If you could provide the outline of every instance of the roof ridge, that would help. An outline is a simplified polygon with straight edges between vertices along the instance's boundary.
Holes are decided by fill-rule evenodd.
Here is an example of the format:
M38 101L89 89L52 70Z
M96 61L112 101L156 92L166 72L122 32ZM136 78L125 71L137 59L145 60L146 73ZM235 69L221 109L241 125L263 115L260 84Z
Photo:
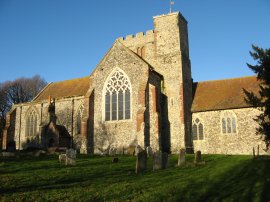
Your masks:
M77 78L62 80L63 81L50 82L51 83L57 84L58 83L70 81L75 80L88 78L91 76L86 76L84 77Z
M212 82L223 81L230 80L234 80L248 78L256 77L256 75L252 75L254 76L250 76L236 77L231 78L219 79L211 80L201 81L197 81L193 83L201 83Z

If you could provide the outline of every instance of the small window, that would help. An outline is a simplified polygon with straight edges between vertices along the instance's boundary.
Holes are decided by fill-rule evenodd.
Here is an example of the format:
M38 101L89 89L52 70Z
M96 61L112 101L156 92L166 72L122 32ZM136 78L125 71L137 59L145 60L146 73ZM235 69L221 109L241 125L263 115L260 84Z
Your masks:
M201 119L197 118L193 121L192 128L193 140L203 140L204 138L204 130L203 125L200 120Z
M234 113L226 111L227 112L223 112L221 120L222 133L225 134L230 134L235 133L237 132L236 125L236 118Z

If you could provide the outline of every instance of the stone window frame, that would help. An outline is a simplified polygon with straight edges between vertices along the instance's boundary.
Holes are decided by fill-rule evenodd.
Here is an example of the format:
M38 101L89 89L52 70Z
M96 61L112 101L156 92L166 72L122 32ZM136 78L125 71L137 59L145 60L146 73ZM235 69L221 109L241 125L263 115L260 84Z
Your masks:
M81 134L81 125L83 114L84 109L84 105L82 103L77 109L75 119L75 134Z
M237 118L236 114L232 111L231 110L229 111L225 110L227 111L222 111L220 117L220 124L221 134L226 135L236 134L238 133L237 126Z
M116 122L131 121L132 119L132 86L130 80L128 76L121 68L117 67L114 69L113 69L106 79L104 83L102 94L102 118L103 122ZM120 72L125 78L128 83L129 97L130 101L129 102L129 118L127 119L125 119L125 107L123 107L123 119L119 119L119 110L118 105L119 107L118 96L119 92L115 92L117 93L117 104L116 109L117 107L117 113L116 117L117 117L114 121L112 118L112 92L110 92L110 120L106 120L106 95L108 91L108 84L113 76L116 72ZM125 103L125 94L123 94L123 103ZM123 104L124 106L126 105L124 104Z
M39 115L35 107L30 107L27 111L25 118L26 122L25 123L25 137L32 139L38 136L38 130L39 132L38 125ZM34 121L34 125L33 123Z
M195 116L194 118L193 116L192 123L192 137L193 141L200 141L205 140L205 129L204 124L202 118L201 118L197 116ZM194 125L196 128L196 139L194 139ZM203 127L201 128L200 127L201 125ZM202 129L202 134L201 132L200 128L201 130Z

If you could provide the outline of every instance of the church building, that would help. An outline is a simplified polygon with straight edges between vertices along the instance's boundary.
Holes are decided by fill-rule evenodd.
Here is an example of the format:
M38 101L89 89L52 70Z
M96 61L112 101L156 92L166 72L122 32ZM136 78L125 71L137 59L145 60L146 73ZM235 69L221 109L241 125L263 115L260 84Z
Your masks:
M193 82L191 74L191 64L189 56L188 30L185 18L178 12L153 17L154 29L149 31L139 33L116 39L114 43L90 75L83 78L49 83L31 102L14 105L7 115L7 121L3 137L3 148L8 149L9 145L15 145L17 150L22 150L31 147L39 147L45 149L52 147L72 147L84 154L93 153L98 154L106 152L110 149L122 150L139 145L144 148L149 146L154 150L160 150L171 153L176 153L183 147L188 152L200 150L204 154L252 154L254 148L261 154L266 154L264 141L256 133L257 124L253 119L261 111L248 105L244 99L243 88L256 93L259 89L258 82L255 76L229 79L199 82Z

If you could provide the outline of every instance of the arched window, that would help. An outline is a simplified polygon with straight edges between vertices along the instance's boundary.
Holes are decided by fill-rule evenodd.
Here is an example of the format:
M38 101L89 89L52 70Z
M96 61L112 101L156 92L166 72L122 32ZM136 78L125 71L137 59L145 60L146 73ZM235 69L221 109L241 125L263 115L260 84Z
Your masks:
M37 132L37 114L33 109L29 114L28 112L26 123L26 136L36 136Z
M110 77L106 84L105 89L105 121L118 120L130 119L130 102L131 86L129 80L123 71L117 69Z
M204 138L204 130L203 125L200 120L199 118L195 118L197 119L193 120L192 127L193 140L203 140Z
M77 112L76 119L76 134L81 134L81 124L83 112L83 106L80 106Z
M222 113L221 118L221 123L222 133L225 134L230 134L235 133L237 132L236 127L236 117L234 113L232 112L227 112L229 111Z

